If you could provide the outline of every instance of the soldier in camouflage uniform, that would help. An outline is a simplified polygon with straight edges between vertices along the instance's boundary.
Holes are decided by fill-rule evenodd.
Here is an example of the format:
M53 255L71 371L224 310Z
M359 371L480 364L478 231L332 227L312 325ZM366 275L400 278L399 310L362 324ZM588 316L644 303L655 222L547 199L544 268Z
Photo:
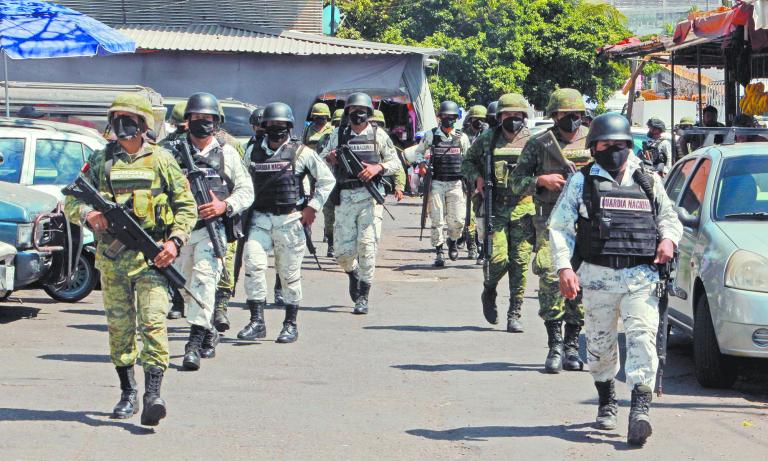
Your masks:
M510 297L507 321L507 332L522 332L523 328L520 319L526 280L526 274L531 254L533 202L530 195L522 196L511 192L509 178L524 147L531 135L526 125L529 109L529 105L522 95L511 93L502 96L498 102L499 127L484 132L471 147L463 165L464 172L481 196L486 179L484 169L486 155L493 155L494 167L493 182L493 246L486 280L481 298L484 316L489 323L496 324L498 320L496 301L498 282L508 273Z
M116 240L105 232L109 223L103 215L73 197L66 197L66 213L72 222L92 228L97 238L96 265L100 272L104 306L108 324L111 360L116 367L122 393L120 400L112 412L115 418L129 418L139 410L137 385L134 376L134 365L139 355L145 371L145 389L141 424L155 426L166 414L165 402L159 395L164 372L169 364L168 336L165 319L169 306L168 281L149 265L140 252L124 249L109 257L105 252ZM139 224L152 236L163 243L163 251L152 261L158 268L171 265L188 238L197 219L196 205L186 180L174 159L167 151L146 141L145 134L154 121L151 103L145 98L135 94L124 94L116 97L109 110L109 122L118 140L109 143L105 149L95 152L88 160L89 169L84 174L85 178L107 198L121 204L132 200L131 209ZM136 335L141 334L142 349L139 354Z
M463 131L467 136L471 145L480 135L480 134L488 128L488 124L486 122L487 112L487 108L481 105L473 105L469 110L465 119Z
M304 130L303 143L308 147L314 150L317 149L319 140L325 135L329 134L333 131L333 127L329 122L331 118L330 108L324 103L317 103L313 105L310 116L312 120L312 124Z
M492 129L498 126L500 122L497 117L498 101L493 101L488 105L486 113L486 124L489 126L485 129Z
M172 142L181 137L187 133L188 127L186 120L184 120L184 112L186 108L187 101L182 101L175 104L173 107L169 123L177 129L173 132L168 134L162 141L165 142Z
M546 110L555 123L553 127L531 138L524 148L510 179L512 191L517 194L533 195L536 212L534 219L536 237L534 251L533 272L539 276L539 315L544 320L548 335L549 352L545 364L545 370L550 373L557 373L562 369L573 371L584 369L580 357L578 340L584 316L580 299L564 300L559 291L557 274L553 270L548 236L547 221L569 175L590 161L591 156L586 144L587 129L581 125L581 117L586 110L582 95L577 90L565 88L554 91L550 97ZM562 321L565 321L565 339L562 333Z
M465 179L465 185L467 205L469 212L469 218L462 240L466 241L468 252L468 257L471 259L479 258L477 234L477 221L475 207L479 204L479 200L475 198L475 185ZM472 145L488 127L485 120L487 116L487 108L481 105L473 105L469 110L465 120L463 130Z

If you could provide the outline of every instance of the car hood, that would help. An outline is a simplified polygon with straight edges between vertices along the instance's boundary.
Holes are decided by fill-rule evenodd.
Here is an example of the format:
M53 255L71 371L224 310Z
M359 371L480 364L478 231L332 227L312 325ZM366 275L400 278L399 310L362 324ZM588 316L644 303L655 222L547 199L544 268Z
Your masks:
M763 255L768 255L768 239L765 238L766 226L766 221L732 220L727 221L718 221L717 224L727 237L731 239L738 248L746 250Z
M47 213L53 211L59 200L54 196L44 192L32 189L26 186L8 183L4 183L0 189L0 220L10 222L25 223L34 221L36 217L43 213Z

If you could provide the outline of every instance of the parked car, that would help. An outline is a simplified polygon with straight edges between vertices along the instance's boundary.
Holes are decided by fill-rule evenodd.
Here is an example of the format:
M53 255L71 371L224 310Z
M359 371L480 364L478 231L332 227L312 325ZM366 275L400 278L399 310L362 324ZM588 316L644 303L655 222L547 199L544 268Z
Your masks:
M74 180L88 157L96 150L103 148L106 142L95 130L65 123L26 119L0 118L0 153L3 157L3 162L0 166L0 181L23 185L44 192L63 202L62 188ZM95 249L91 232L83 231L84 246L74 273L70 279L44 285L46 292L55 299L63 301L73 302L81 299L91 292L98 281L99 275L94 266Z
M732 386L737 376L737 357L768 359L768 239L761 233L768 232L768 143L744 143L704 147L686 156L676 163L666 181L666 190L677 208L685 232L679 246L679 256L669 301L670 322L693 337L695 374L700 384L706 387L726 388Z
M219 100L224 112L224 122L222 126L225 130L242 144L246 144L253 134L252 128L250 124L250 115L257 106L230 98ZM171 118L174 105L180 102L185 102L189 98L175 97L164 97L163 102L166 108L166 122Z

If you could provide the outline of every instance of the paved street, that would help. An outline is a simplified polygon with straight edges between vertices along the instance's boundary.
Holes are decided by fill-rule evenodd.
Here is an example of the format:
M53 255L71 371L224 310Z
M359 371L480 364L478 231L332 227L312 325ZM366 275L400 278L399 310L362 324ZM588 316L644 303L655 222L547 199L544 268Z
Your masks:
M420 200L410 199L402 204L390 206L398 221L385 218L383 242L369 316L352 316L344 275L327 257L320 258L326 270L319 272L310 256L304 262L304 300L299 317L300 340L291 346L273 343L282 322L282 311L270 307L267 313L268 339L260 342L239 342L234 335L247 322L242 285L230 312L234 326L217 350L217 358L205 361L198 373L179 370L188 330L185 320L170 322L172 363L162 387L170 413L155 431L139 426L139 416L121 422L108 417L120 394L117 378L108 356L107 334L100 291L76 305L57 304L39 290L17 292L0 309L0 459L46 459L71 460L148 458L161 460L182 459L573 459L764 460L768 449L768 372L749 371L731 391L700 389L693 376L691 343L673 336L664 395L651 406L655 433L644 450L627 452L625 439L629 389L620 382L620 426L615 432L599 432L590 428L596 412L596 394L588 372L548 375L541 372L546 346L544 326L536 315L535 280L530 281L524 308L525 334L512 335L485 323L479 303L482 270L466 258L439 270L432 269L428 238L419 243L417 226ZM318 251L325 252L319 221L314 227ZM499 295L504 312L505 288Z

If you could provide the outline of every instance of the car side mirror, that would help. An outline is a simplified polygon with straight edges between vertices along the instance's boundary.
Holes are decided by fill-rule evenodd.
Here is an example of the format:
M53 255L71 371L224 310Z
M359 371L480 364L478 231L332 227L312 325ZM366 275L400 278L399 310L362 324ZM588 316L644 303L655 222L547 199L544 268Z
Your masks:
M693 229L698 229L700 222L700 216L690 214L688 211L681 207L677 207L676 210L679 219L683 226Z

